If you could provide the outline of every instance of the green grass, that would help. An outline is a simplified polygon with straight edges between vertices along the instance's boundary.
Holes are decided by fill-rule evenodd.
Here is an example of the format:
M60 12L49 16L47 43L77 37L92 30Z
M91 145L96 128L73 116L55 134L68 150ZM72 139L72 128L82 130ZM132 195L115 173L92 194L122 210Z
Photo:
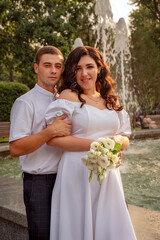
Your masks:
M6 138L0 138L0 143L3 142L8 142L9 141L9 137L4 137Z
M138 127L133 128L131 129L132 131L135 130L142 130L142 128Z

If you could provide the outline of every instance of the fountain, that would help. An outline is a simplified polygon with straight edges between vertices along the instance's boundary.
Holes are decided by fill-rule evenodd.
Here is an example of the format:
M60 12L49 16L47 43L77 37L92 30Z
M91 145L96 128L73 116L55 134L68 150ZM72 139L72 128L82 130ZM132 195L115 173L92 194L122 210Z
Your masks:
M129 48L128 33L126 24L124 18L120 18L117 24L116 25L115 44L114 45L115 53L120 60L118 65L117 63L118 61L115 64L117 65L116 70L116 80L118 77L118 72L122 73L121 74L121 86L122 87L118 86L118 89L122 90L120 92L120 94L122 98L122 103L125 109L128 110L129 110L133 102L133 98L131 92L130 90L129 92L129 81L130 81L132 76L131 69L129 65L131 58L131 56Z
M105 62L109 63L109 65L113 63L115 59L113 52L113 40L112 35L114 34L115 30L115 24L113 20L113 15L111 7L109 0L96 0L95 9L95 13L97 17L97 25L96 27L97 39L95 43L95 48L99 49L102 54L105 61Z
M126 24L124 18L120 18L116 24L113 20L113 15L111 5L109 0L96 0L95 7L95 13L97 17L97 24L95 30L97 36L94 48L95 46L102 54L105 62L108 64L111 71L111 74L116 81L116 88L120 96L120 100L125 110L129 112L131 117L132 112L131 110L134 106L133 94L130 88L130 83L132 74L131 73L130 63L131 57L130 51L129 49L128 32ZM83 46L82 40L79 38L77 38L74 43L73 48L79 46Z
M131 56L129 48L128 33L127 27L124 18L119 19L118 23L113 22L113 15L111 6L109 0L96 0L95 9L95 13L97 17L98 21L96 31L97 35L97 39L95 43L95 47L100 50L106 62L109 66L111 71L111 75L116 79L116 87L120 96L120 99L124 108L127 110L131 110L131 107L134 107L134 102L131 90L129 84L132 76L131 72L130 63Z
M82 42L81 38L76 38L74 42L73 49L75 49L77 47L83 46L83 42Z

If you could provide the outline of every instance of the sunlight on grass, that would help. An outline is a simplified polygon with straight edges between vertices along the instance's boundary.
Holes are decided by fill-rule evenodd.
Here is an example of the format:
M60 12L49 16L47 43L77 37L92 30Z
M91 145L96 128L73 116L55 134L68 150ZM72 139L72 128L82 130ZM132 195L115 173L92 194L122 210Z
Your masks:
M9 137L4 137L6 138L0 138L0 143L3 142L8 142L9 141Z

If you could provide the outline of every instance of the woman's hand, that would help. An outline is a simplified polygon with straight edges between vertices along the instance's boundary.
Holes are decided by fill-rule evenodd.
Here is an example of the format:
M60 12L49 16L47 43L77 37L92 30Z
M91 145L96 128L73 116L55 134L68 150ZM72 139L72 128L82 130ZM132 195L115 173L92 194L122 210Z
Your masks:
M116 165L116 168L120 166L121 165L122 157L122 151L126 150L128 148L129 144L129 138L125 136L120 135L116 135L109 138L113 139L116 143L120 143L122 145L122 149L118 151L118 156L119 160Z
M126 136L118 135L116 135L109 138L113 139L116 143L120 143L122 146L121 152L122 151L126 150L129 146L129 138Z
M119 153L117 155L119 159L117 163L116 164L116 168L117 168L121 165L122 157L122 151L121 150L117 152Z

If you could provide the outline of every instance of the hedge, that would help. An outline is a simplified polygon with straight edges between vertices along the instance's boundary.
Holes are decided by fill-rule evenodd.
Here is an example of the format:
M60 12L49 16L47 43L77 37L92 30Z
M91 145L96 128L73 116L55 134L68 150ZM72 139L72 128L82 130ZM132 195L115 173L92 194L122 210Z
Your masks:
M15 82L1 82L0 80L0 121L9 122L10 120L10 112L13 104L16 98L17 98L23 94L30 90L26 85L21 83Z

